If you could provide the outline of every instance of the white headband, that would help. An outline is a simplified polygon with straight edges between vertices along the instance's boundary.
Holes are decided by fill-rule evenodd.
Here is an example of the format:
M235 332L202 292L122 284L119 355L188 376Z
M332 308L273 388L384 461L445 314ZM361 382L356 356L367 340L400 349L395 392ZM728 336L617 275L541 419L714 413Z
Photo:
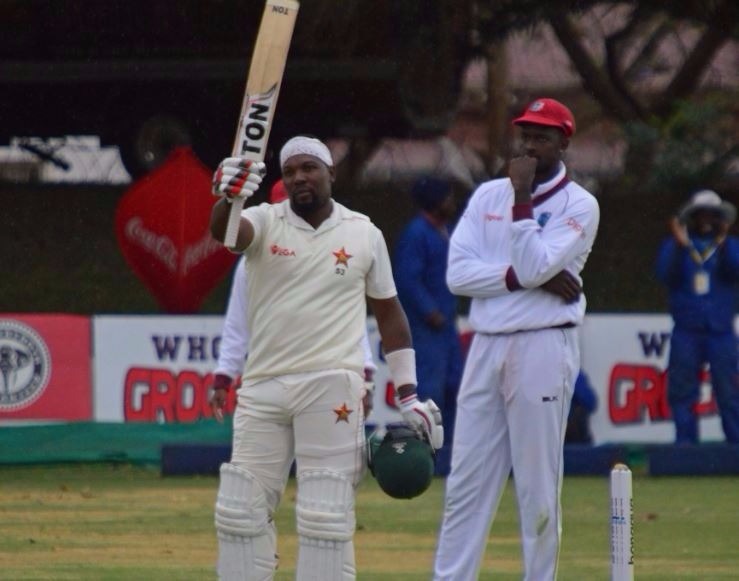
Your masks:
M304 154L314 156L330 167L334 165L330 151L326 145L316 138L302 136L298 136L292 138L285 143L280 152L280 166L282 167L289 158L297 155Z

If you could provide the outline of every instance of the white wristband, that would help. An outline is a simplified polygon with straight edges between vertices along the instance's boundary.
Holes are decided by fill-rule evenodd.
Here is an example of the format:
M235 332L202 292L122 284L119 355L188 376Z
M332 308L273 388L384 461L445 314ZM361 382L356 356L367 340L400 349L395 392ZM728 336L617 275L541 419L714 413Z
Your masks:
M385 358L393 381L396 388L400 386L411 384L417 386L415 351L411 348L405 348L385 354Z

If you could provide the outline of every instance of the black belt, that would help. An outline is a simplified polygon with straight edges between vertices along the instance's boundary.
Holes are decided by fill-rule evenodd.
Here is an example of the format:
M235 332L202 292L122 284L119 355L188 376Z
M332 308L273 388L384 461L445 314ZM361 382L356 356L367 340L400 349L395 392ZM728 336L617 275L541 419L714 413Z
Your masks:
M557 325L548 327L532 329L527 329L512 331L497 333L475 332L478 334L492 336L499 336L510 335L523 332L532 332L541 331L549 329L566 329L573 328L577 327L577 324L572 322L568 322L561 324Z

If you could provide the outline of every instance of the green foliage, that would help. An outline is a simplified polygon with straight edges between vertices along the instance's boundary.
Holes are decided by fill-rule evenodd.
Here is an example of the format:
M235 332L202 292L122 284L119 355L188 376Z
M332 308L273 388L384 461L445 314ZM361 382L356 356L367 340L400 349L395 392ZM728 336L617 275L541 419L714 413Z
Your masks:
M732 157L739 155L739 148L736 144L735 126L732 122L733 105L728 96L715 95L701 101L679 101L674 105L672 114L663 121L652 117L649 122L636 121L623 125L629 149L627 165L632 171L626 174L625 179L631 174L641 179L641 184L635 184L646 192L663 191L676 191L688 193L699 188L711 187L715 188L727 173Z

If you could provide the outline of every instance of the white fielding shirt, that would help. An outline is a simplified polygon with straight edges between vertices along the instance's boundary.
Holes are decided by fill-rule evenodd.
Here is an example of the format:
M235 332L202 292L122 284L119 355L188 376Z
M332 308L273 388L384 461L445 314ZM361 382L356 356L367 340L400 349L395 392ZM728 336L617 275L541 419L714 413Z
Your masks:
M389 299L397 294L386 244L382 232L364 215L350 210L333 200L332 214L316 229L294 213L287 200L278 204L263 204L245 209L242 214L254 226L255 238L246 250L247 318L250 351L244 372L244 383L248 385L269 377L330 369L348 369L364 376L364 356L361 342L366 332L366 296L377 299Z
M233 276L229 299L224 321L217 365L214 373L227 375L233 379L242 375L244 366L248 351L249 339L247 324L247 291L245 259L242 255L237 264ZM362 344L364 355L364 369L376 371L377 367L374 361L368 334L365 329Z
M513 220L514 191L510 179L505 178L488 181L480 185L473 194L451 238L446 282L454 294L472 297L469 318L470 325L477 332L496 334L539 329L571 323L582 324L587 301L582 293L578 302L567 304L560 297L537 288L565 268L582 283L579 275L593 246L599 222L600 212L596 198L576 183L567 180L565 165L561 164L558 173L548 182L540 184L532 194L533 217ZM511 266L522 288L510 291L505 279Z

